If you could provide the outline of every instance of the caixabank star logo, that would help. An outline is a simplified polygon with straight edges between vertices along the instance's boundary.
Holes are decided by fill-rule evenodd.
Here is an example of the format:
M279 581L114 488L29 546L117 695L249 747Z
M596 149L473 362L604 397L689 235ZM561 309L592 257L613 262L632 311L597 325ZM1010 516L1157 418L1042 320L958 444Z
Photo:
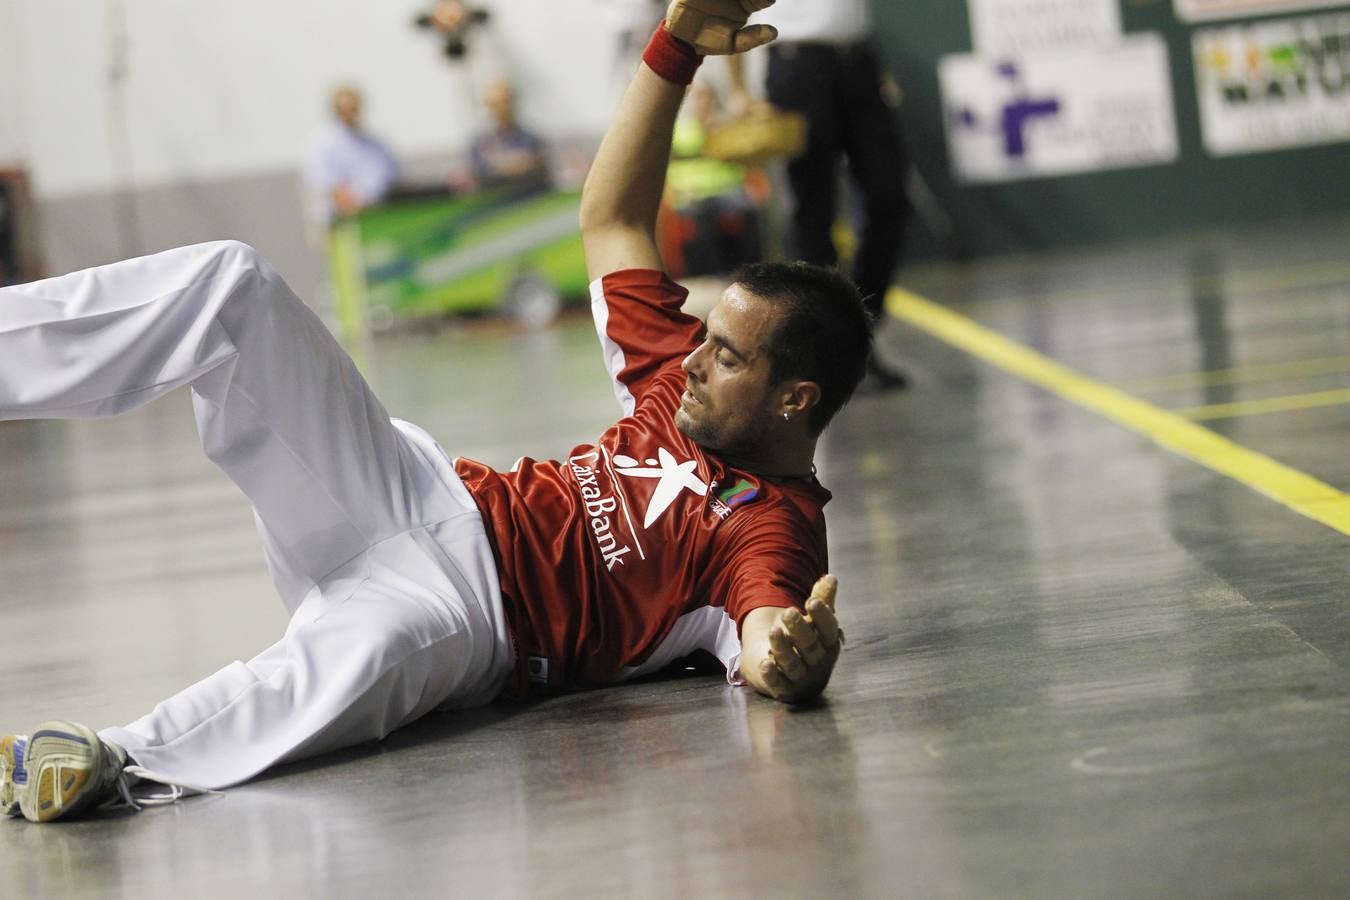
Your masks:
M699 496L706 496L710 487L694 473L698 463L694 460L680 462L664 447L658 448L657 459L645 459L645 464L631 457L617 453L613 458L616 473L632 478L657 479L657 484L648 504L643 523L644 529L648 528L666 512L684 490L688 490Z

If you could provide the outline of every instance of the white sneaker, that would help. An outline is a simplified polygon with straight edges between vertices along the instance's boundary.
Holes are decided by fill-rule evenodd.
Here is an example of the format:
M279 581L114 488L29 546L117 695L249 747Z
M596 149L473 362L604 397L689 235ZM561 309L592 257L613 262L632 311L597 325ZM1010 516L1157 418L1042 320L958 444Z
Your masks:
M131 802L123 774L126 764L126 753L118 746L101 741L92 730L76 723L58 720L42 723L32 733L28 741L22 769L27 785L17 791L23 816L32 822L47 822L100 806L119 797L119 788L126 794L120 798Z
M33 822L48 822L107 806L128 806L137 810L143 806L170 803L190 794L216 792L168 779L129 763L126 751L116 744L100 739L91 729L74 722L56 720L43 723L34 729L23 750L24 736L14 736L13 743L0 742L0 753L11 760L4 771L14 773L5 782L24 817ZM170 793L149 797L134 798L129 786L137 779L153 781L169 786Z
M27 735L14 734L0 737L0 815L16 817L21 815L20 804L20 793L26 785L27 780L24 759L28 739Z

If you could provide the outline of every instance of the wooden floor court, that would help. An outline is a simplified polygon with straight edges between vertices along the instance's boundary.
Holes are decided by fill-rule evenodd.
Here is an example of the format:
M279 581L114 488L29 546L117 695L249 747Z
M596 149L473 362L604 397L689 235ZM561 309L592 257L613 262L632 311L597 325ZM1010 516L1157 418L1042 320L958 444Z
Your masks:
M823 706L793 712L702 674L423 721L385 741L175 807L49 828L0 820L0 882L5 896L598 897L948 897L1339 896L1350 890L1350 382L1350 219L1329 219L1102 249L905 270L881 344L913 377L910 391L858 400L843 412L824 443L819 475L836 497L827 510L847 648ZM176 394L135 415L102 423L0 423L0 729L23 729L54 715L104 726L137 717L164 695L270 643L286 624L261 561L247 504L197 449L187 395ZM518 455L554 456L595 435L617 415L589 320L571 319L542 334L475 329L391 338L358 353L390 412L425 426L452 452L508 468Z

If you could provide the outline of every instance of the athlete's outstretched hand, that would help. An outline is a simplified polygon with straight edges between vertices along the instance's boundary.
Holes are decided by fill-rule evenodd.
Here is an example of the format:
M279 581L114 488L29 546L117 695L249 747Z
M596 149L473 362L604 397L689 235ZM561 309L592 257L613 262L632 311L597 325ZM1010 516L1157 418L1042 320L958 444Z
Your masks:
M805 614L794 608L760 607L747 615L742 626L743 655L740 668L742 676L764 695L783 702L797 703L814 698L824 690L840 652L843 637L835 615L837 580L834 575L825 575L817 581L807 602Z
M778 32L772 26L761 24L746 26L749 16L772 5L775 0L675 0L669 6L666 19L667 27L671 34L693 46L700 55L723 55L745 52L770 42L776 38Z

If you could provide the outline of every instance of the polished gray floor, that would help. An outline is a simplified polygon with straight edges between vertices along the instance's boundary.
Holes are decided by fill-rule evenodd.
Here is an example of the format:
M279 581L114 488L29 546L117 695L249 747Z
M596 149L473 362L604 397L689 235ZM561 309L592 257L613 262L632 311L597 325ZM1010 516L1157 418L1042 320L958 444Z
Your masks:
M823 706L789 711L703 674L423 721L386 741L174 807L50 828L0 821L0 895L43 897L762 896L855 897L1345 896L1350 879L1350 538L909 327L889 326L882 344L915 378L912 391L853 403L823 445L821 477L831 489L831 551L849 643ZM0 424L1 727L23 728L52 715L111 725L139 715L164 694L268 643L285 624L257 552L247 505L197 451L186 395L114 422ZM1350 388L1350 220L1334 220L1107 250L908 271L904 284L1082 372L1172 410ZM477 329L388 339L360 354L392 412L423 424L454 452L507 466L521 453L557 455L607 425L614 408L588 321L573 320L542 334ZM1208 427L1341 489L1350 489L1350 404L1209 419Z

